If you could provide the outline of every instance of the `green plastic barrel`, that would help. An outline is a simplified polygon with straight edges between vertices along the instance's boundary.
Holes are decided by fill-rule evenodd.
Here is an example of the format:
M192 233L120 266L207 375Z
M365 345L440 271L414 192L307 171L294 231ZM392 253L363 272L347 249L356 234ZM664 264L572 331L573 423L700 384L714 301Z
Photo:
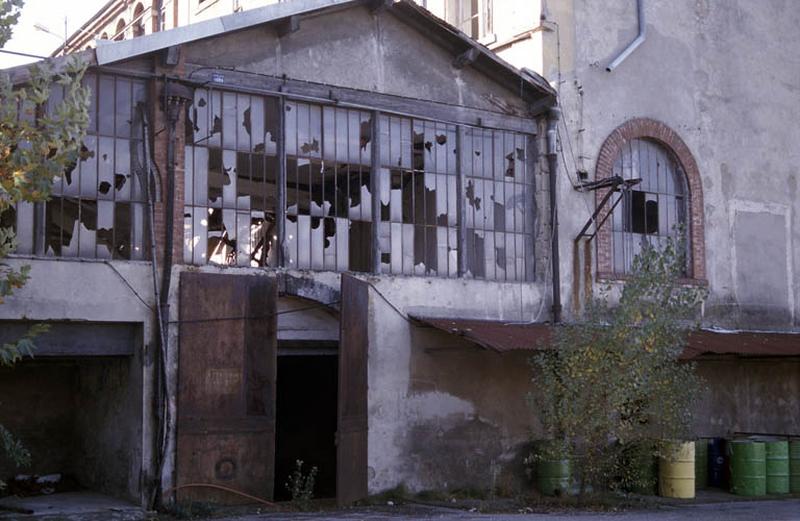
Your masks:
M569 459L563 459L561 460L545 460L537 462L537 485L538 489L543 495L552 496L565 494L569 491L571 472Z
M735 440L729 444L731 453L731 492L738 495L749 496L761 496L766 494L766 452L765 443L745 440Z
M788 441L782 440L771 440L765 443L766 469L766 488L767 494L788 494L790 490L789 446Z
M794 494L800 493L800 439L793 439L789 444L790 472L790 492Z
M698 439L695 443L695 488L699 490L708 487L708 439Z

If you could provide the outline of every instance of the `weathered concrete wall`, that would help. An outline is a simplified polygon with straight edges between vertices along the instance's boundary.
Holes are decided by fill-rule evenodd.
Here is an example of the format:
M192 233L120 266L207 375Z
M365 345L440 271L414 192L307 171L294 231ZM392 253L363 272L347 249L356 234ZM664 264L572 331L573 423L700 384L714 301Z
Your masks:
M313 82L466 106L498 112L498 101L523 111L518 95L471 68L457 69L452 65L455 54L446 51L390 13L381 11L372 13L365 7L357 6L340 11L302 18L299 31L278 38L274 28L259 27L186 45L186 64L234 68L238 70Z
M542 285L502 284L474 281L383 277L369 280L375 285L370 292L369 331L369 490L375 492L403 484L411 490L454 488L487 488L493 486L509 490L522 475L520 464L531 430L538 427L524 399L531 387L526 353L500 354L483 350L453 336L409 323L405 313L430 314L514 321L534 320L547 312L541 305Z
M737 359L703 360L697 364L698 373L706 380L709 390L696 404L694 431L697 436L728 436L733 433L741 432L800 435L800 360L764 359L757 360Z
M706 272L711 293L705 309L707 323L726 327L784 329L797 328L797 309L800 286L794 281L797 270L798 218L797 175L793 166L800 158L800 128L794 123L800 115L800 82L797 75L798 61L793 49L800 43L800 11L786 0L716 2L646 0L647 40L612 73L604 68L637 34L636 1L602 2L577 0L547 3L541 24L539 49L520 52L524 42L497 46L498 53L518 67L530 67L540 72L559 89L565 124L560 128L567 171L559 176L562 293L568 295L573 285L571 241L595 207L594 195L575 193L576 169L586 169L592 178L601 144L616 127L633 118L646 117L662 121L680 135L696 158L703 182Z

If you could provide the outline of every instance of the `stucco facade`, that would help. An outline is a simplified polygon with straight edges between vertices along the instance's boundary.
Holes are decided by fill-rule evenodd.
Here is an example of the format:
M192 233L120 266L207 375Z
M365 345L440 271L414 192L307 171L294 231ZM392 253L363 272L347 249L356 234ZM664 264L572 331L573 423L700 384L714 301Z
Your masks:
M533 389L525 351L499 353L423 324L414 317L470 318L507 323L543 323L553 319L553 271L559 274L564 321L579 319L586 296L608 283L620 285L610 238L599 233L588 250L573 245L603 193L575 189L614 172L617 156L632 139L659 144L686 178L685 192L667 194L683 205L692 248L686 283L705 285L709 291L702 318L705 329L729 331L730 349L698 360L712 390L698 402L697 436L725 436L737 432L800 433L798 360L755 351L743 359L735 330L780 332L785 343L797 332L797 182L791 159L798 159L800 93L791 43L800 39L798 12L789 2L769 1L769 9L743 0L722 6L707 2L645 1L646 40L611 73L605 68L636 34L636 1L494 1L491 24L479 40L523 73L407 3L312 1L286 2L219 21L214 17L249 3L208 0L183 12L178 1L170 24L202 23L87 50L102 100L104 75L122 75L108 82L132 92L131 111L143 95L159 192L154 219L157 273L147 261L117 258L147 237L135 234L122 246L98 233L85 235L89 248L110 258L80 260L69 240L73 227L60 223L59 254L32 238L27 252L12 262L33 264L33 281L0 308L2 319L133 323L143 331L129 367L137 412L123 431L138 440L127 483L111 492L147 503L154 489L169 491L187 481L181 463L181 400L197 397L181 366L187 336L203 337L183 315L201 306L181 298L184 281L212 275L231 277L231 285L277 286L274 334L266 348L278 366L264 368L263 396L281 399L281 358L336 356L352 388L338 384L340 429L353 392L359 417L348 426L364 436L348 438L361 495L403 485L412 490L493 487L507 492L521 485L526 444L541 428L524 398ZM556 102L561 109L556 150L559 264L553 263L546 113ZM208 479L234 482L243 455L211 452ZM206 377L208 396L247 380L223 359ZM96 137L140 145L124 123ZM173 113L176 132L170 139L162 101L185 104ZM301 179L316 167L325 180L318 194ZM359 296L345 294L343 272L355 272ZM427 1L427 9L446 19L451 2ZM376 137L392 143L396 127L407 134L383 154ZM251 348L239 337L226 347L232 354ZM121 204L143 209L146 202L134 193ZM470 153L450 163L454 141ZM123 193L124 174L104 188ZM171 254L174 265L164 285L163 262ZM158 308L168 341L159 344ZM251 493L280 493L271 483ZM346 160L327 141L344 143ZM205 313L225 304L207 298ZM121 9L136 9L134 2L111 3ZM171 228L166 197L173 193ZM164 95L164 75L175 88ZM428 200L438 209L429 221ZM379 213L382 227L369 227ZM217 331L204 331L213 344Z

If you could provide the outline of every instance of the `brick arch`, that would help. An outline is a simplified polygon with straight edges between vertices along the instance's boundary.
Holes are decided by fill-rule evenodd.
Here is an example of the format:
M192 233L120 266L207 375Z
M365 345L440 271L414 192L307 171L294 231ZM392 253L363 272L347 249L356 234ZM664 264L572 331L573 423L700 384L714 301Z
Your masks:
M705 264L703 198L701 177L696 161L689 148L679 135L664 123L650 118L636 118L627 121L615 129L606 139L600 149L596 166L595 175L597 180L612 176L614 162L621 152L623 145L633 139L643 138L657 142L673 153L685 173L689 193L687 208L689 212L687 222L691 253L690 278L698 280L706 280ZM602 278L614 278L614 272L612 262L612 235L607 221L597 234L598 247L597 264L598 276ZM605 194L598 190L597 203Z

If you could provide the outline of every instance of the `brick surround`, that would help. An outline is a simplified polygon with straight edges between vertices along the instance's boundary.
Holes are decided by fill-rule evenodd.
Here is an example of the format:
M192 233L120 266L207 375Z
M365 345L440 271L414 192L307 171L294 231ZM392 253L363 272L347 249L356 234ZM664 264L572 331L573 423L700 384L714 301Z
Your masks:
M705 263L703 199L701 178L697 164L689 148L677 133L660 121L647 118L635 118L626 122L614 130L606 139L600 149L596 166L595 177L598 180L612 176L614 162L621 152L623 145L633 139L642 138L649 139L657 142L673 152L686 175L689 190L688 201L689 214L687 221L691 250L690 277L693 281L705 283L706 274ZM599 231L597 237L597 266L598 278L621 278L620 274L614 273L612 258L612 234L607 222ZM597 205L608 190L599 190L596 194Z

